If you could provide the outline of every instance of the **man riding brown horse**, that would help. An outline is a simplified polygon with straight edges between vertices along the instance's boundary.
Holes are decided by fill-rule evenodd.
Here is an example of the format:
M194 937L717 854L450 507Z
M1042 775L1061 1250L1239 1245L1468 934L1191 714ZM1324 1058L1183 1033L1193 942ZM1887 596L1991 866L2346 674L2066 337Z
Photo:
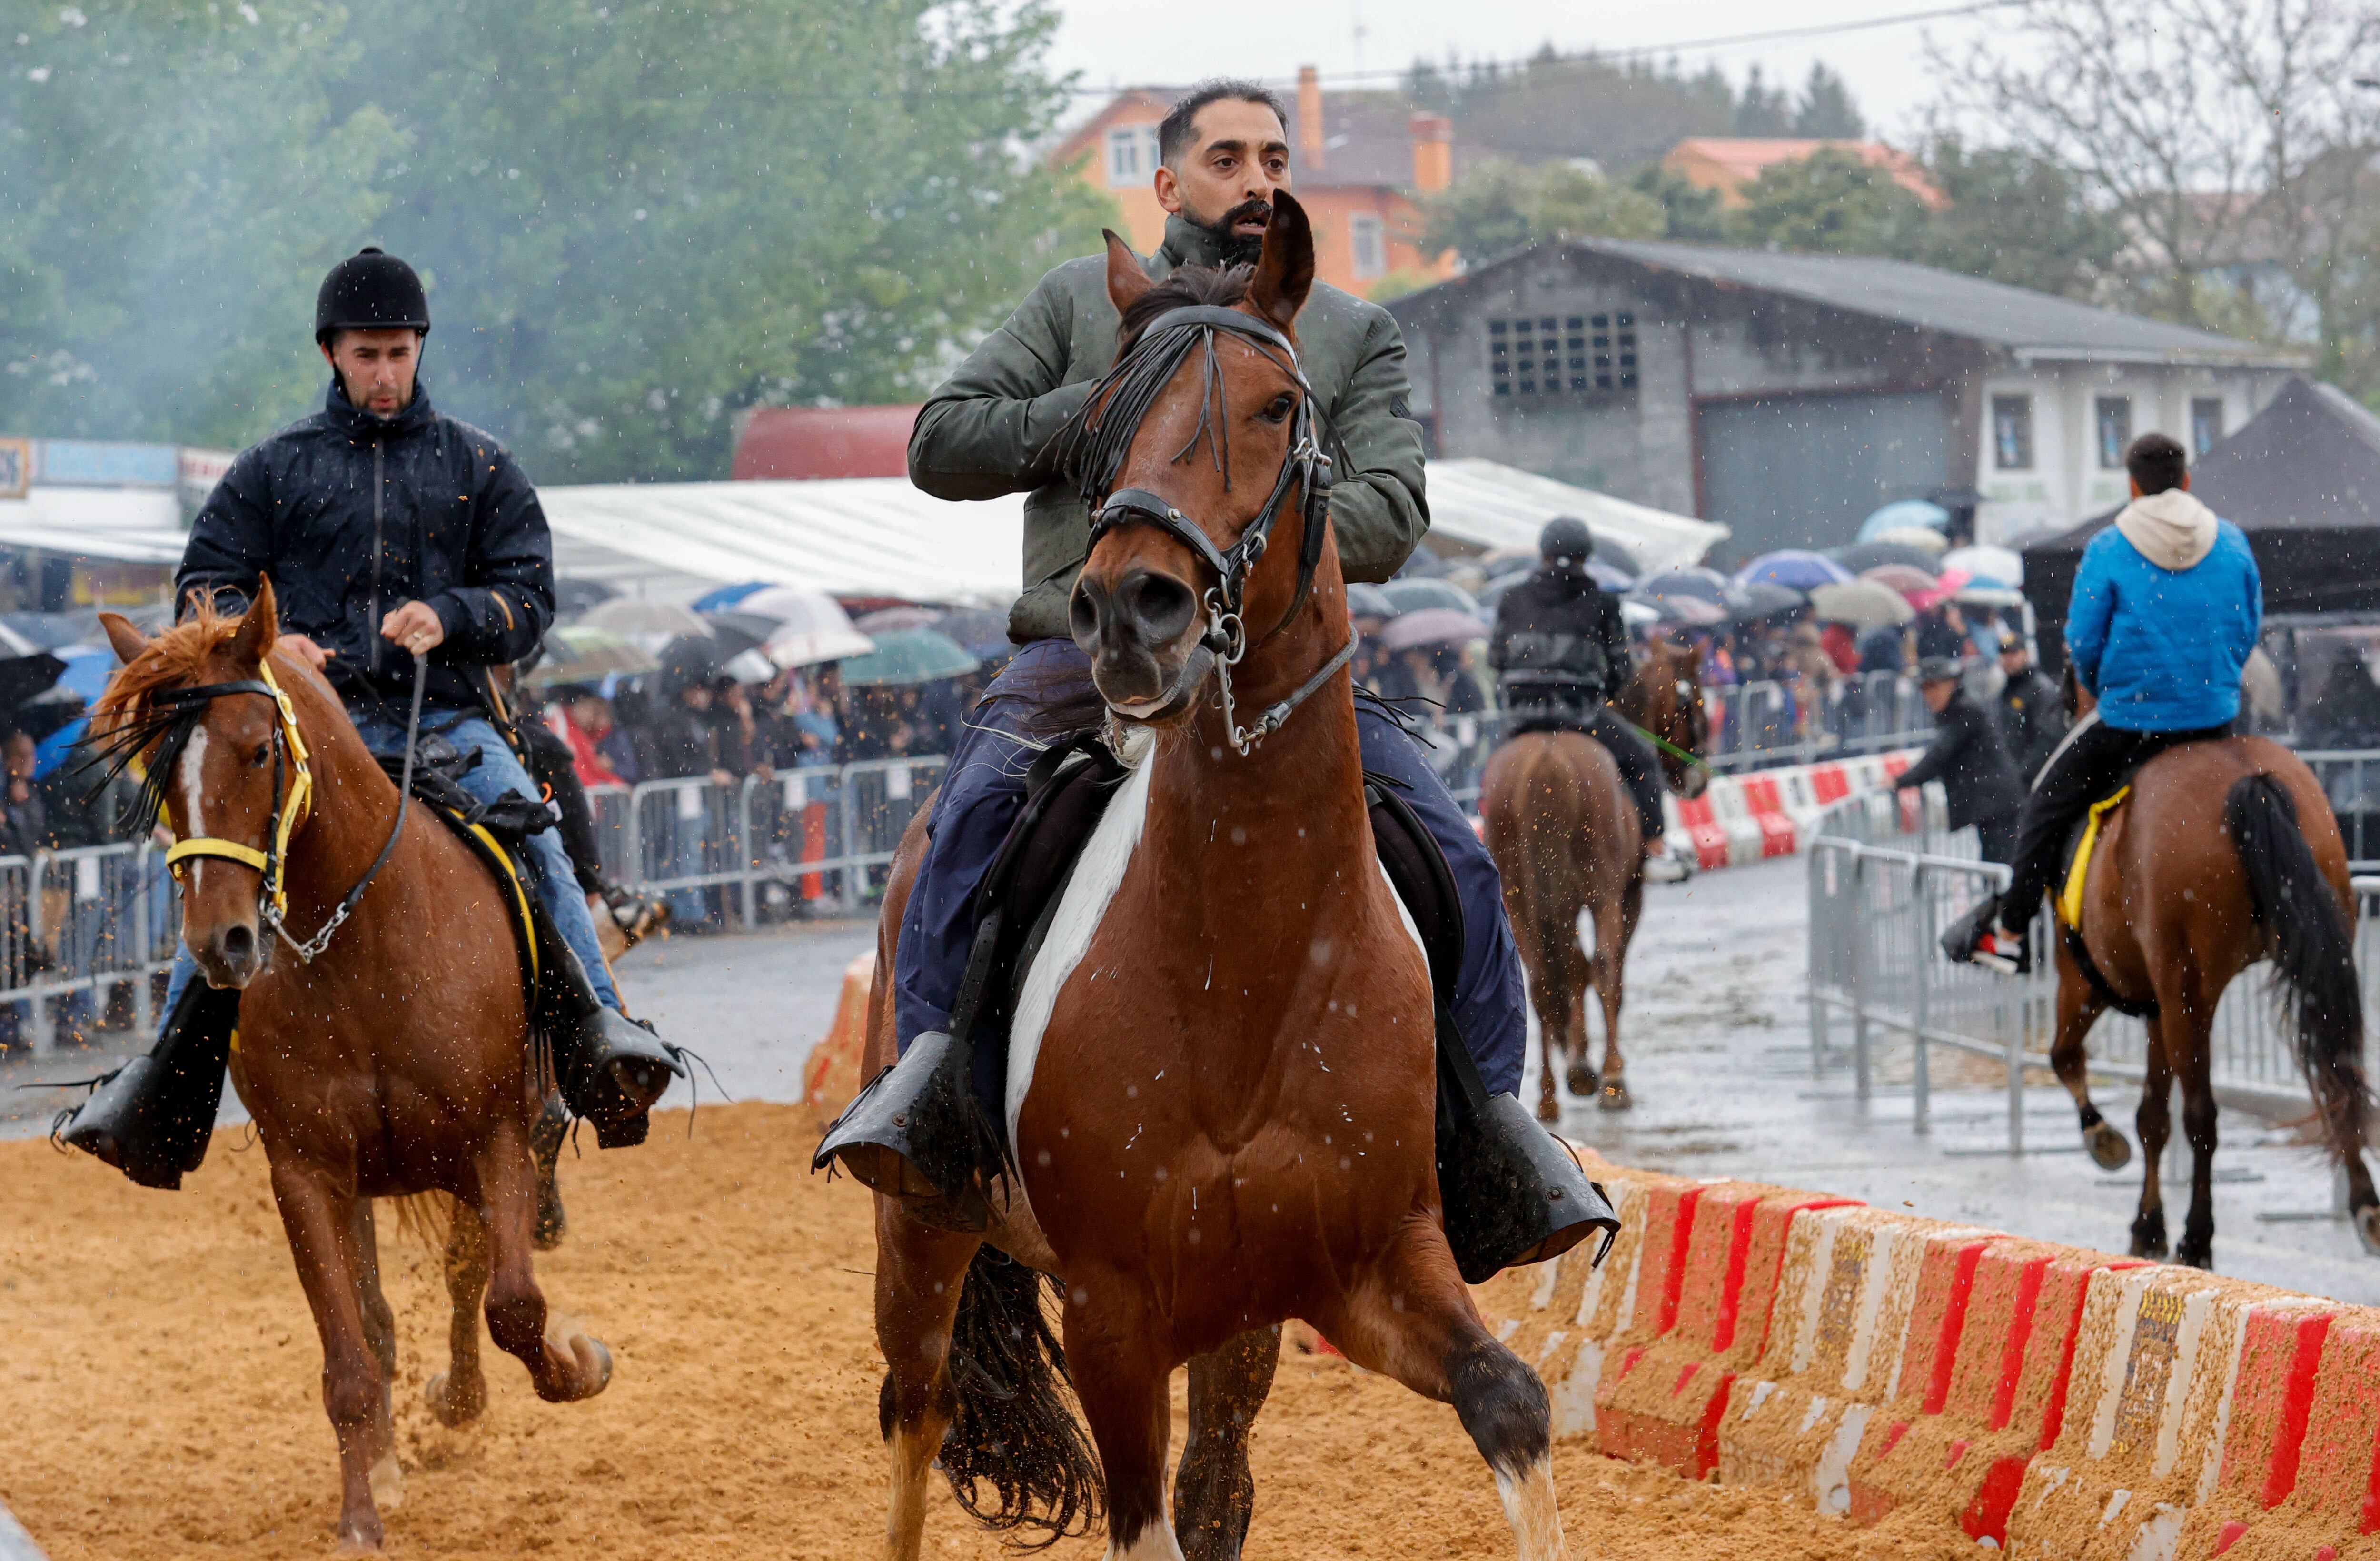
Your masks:
M202 600L225 612L244 612L266 578L276 586L285 626L277 641L333 682L375 752L402 751L407 735L404 703L421 667L420 733L442 739L460 787L483 805L507 797L536 805L540 793L492 721L501 713L488 672L535 649L554 612L550 536L535 491L508 453L485 433L435 411L418 378L419 354L431 324L422 283L404 261L370 247L332 269L318 295L316 343L334 377L323 408L240 455L196 518L175 589L188 612ZM144 1185L173 1187L203 1152L210 1122L189 1121L191 1101L213 1099L237 1011L237 991L177 946L159 1047L112 1074L59 1128L61 1140L94 1153ZM551 1036L564 1098L609 1147L642 1140L650 1104L683 1068L675 1051L625 1016L569 861L552 829L528 834L521 852L552 929L568 957L555 960L556 1010L574 1016ZM272 956L271 933L243 946L212 952L243 977Z
M1593 738L1609 750L1639 814L1646 879L1674 883L1688 875L1688 864L1665 849L1661 783L1655 755L1635 726L1608 704L1628 682L1633 663L1631 640L1617 598L1587 573L1594 540L1585 521L1566 515L1548 522L1539 538L1544 567L1508 591L1500 603L1488 652L1506 707L1514 720L1508 736L1533 731L1571 729Z
M2168 435L2150 432L2132 442L2125 456L2133 499L2086 548L2074 583L2065 632L2070 663L2080 686L2096 698L2096 709L2074 725L2034 780L2023 811L2010 888L1944 935L1946 954L2010 971L2030 969L2029 928L2062 859L2068 835L2084 812L2155 754L2183 743L2227 737L2239 711L2241 675L2261 630L2261 583L2245 535L2191 494L2185 451Z
M919 414L908 453L912 482L939 497L965 501L1026 490L1026 591L1011 613L1010 636L1023 648L988 689L955 749L931 815L930 841L900 928L892 993L903 1058L835 1126L819 1153L888 1191L870 1161L899 1154L908 1165L899 1183L957 1200L948 1169L917 1165L914 1145L965 1138L969 1080L949 1077L950 1035L983 922L978 893L1026 802L1029 771L1056 710L1073 703L1097 713L1080 619L1093 609L1075 586L1090 545L1089 514L1057 437L1082 410L1114 360L1119 315L1107 288L1107 260L1092 256L1058 266L931 398ZM1409 416L1403 343L1386 311L1317 281L1298 318L1298 349L1327 458L1316 471L1347 579L1384 581L1409 557L1427 527L1420 428ZM1191 91L1162 122L1154 191L1170 214L1164 244L1145 268L1156 279L1186 266L1230 267L1252 262L1261 253L1275 193L1290 184L1285 110L1271 91L1248 81L1211 81ZM1462 953L1451 1006L1455 1025L1490 1094L1516 1091L1525 1047L1524 985L1493 862L1412 737L1383 706L1358 701L1364 770L1418 816L1446 860L1461 907ZM1005 1038L976 1032L977 1101L990 1096ZM1160 616L1188 609L1154 591L1113 608ZM1544 1213L1550 1188L1514 1187L1513 1201ZM1498 1267L1538 1245L1536 1236L1505 1241ZM1561 1208L1587 1206L1584 1181Z

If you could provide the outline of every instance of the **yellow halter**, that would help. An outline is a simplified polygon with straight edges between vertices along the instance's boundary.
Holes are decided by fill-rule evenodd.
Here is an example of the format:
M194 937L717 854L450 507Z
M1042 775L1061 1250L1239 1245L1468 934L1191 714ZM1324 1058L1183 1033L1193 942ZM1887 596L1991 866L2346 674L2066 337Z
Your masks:
M235 861L259 872L263 879L262 896L269 899L275 922L286 911L285 866L289 839L310 815L313 789L309 753L289 699L267 665L259 666L262 688L234 684L191 691L210 696L219 692L262 692L273 699L277 713L275 767L275 818L270 848L262 850L239 842L206 835L177 841L167 849L165 860L178 882L182 877L182 861L193 858L215 858ZM282 754L286 754L290 775L285 791Z

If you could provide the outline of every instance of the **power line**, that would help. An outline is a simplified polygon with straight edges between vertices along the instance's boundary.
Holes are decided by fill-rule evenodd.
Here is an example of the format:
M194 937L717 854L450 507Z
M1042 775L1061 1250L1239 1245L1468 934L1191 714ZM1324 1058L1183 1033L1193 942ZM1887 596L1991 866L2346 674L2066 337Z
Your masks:
M1668 43L1589 49L1552 55L1554 63L1644 58L1836 35L1976 15L2023 5L2028 0L1972 0L1965 4L1846 21L1813 24ZM1411 67L1397 68L1322 73L1324 86L1403 80ZM1470 69L1488 66L1517 68L1543 60L1543 55L1500 61L1466 62ZM1072 88L1075 95L1106 97L1128 88ZM1267 79L1265 85L1295 86L1294 78Z

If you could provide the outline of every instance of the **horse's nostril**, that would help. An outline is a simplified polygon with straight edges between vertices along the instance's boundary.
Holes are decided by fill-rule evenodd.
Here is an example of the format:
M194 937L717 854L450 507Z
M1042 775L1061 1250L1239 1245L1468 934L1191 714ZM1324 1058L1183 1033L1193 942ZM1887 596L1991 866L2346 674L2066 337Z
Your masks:
M256 945L256 935L254 930L243 924L236 924L225 929L220 935L220 945L223 956L227 962L237 965L248 963L254 956Z
M1169 644L1189 627L1196 609L1195 598L1187 586L1170 576L1145 572L1129 582L1126 588L1129 614L1145 642L1151 645Z

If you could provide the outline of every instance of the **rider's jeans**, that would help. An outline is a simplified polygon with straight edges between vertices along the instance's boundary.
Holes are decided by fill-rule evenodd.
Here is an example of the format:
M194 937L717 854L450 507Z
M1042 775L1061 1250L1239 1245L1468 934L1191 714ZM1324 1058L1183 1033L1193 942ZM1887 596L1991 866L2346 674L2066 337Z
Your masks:
M528 836L523 848L531 883L562 940L577 957L600 1002L617 1010L622 1006L601 950L592 919L560 841L558 830L549 829ZM422 719L424 730L437 730L460 751L480 750L481 762L459 778L463 788L483 803L509 792L535 800L540 793L509 747L485 718L467 715L449 727L456 713L425 708ZM358 720L358 730L375 753L402 752L404 727L378 716ZM195 972L195 964L186 946L177 943L164 1011L168 1017ZM293 935L310 936L315 928L292 928Z
M931 816L929 848L907 902L895 959L895 1031L904 1046L920 1031L947 1029L975 932L967 907L1024 801L1026 772L1036 751L1014 736L1034 708L1088 684L1088 663L1071 640L1045 640L1025 646L991 684L958 738ZM1404 783L1401 796L1415 809L1446 857L1458 888L1464 924L1464 957L1456 989L1455 1018L1488 1090L1517 1093L1526 1050L1524 975L1503 911L1500 876L1483 844L1414 738L1366 701L1358 701L1357 719L1364 768Z

